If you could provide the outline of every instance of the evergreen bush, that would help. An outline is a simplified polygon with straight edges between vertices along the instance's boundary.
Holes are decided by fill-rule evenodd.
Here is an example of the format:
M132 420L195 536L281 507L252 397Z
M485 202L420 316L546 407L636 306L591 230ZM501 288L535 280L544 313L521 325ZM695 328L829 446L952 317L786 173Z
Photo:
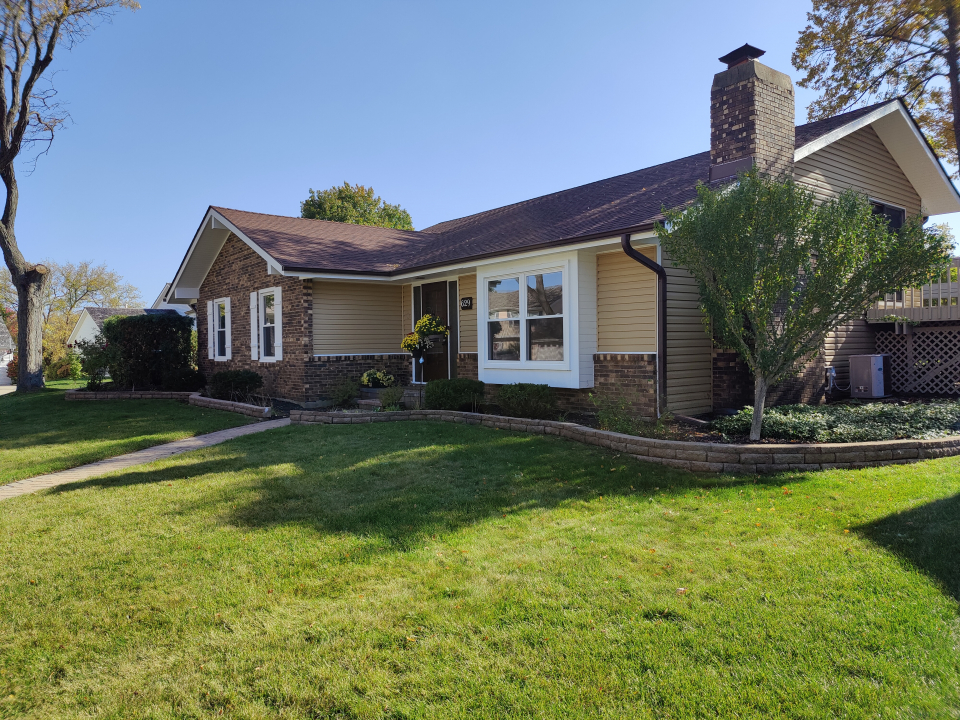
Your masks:
M425 389L424 400L427 409L476 411L483 402L485 385L481 381L464 378L446 380L442 379L428 382Z
M544 384L516 383L501 386L497 393L497 403L504 415L516 417L539 419L553 419L557 416L556 401L552 388Z
M245 402L250 395L263 386L263 378L256 372L249 370L230 370L213 373L210 384L210 395L218 399Z
M193 319L185 316L167 313L110 317L104 323L102 335L108 346L116 351L110 356L109 375L120 388L131 389L163 388L164 375L192 368L191 339Z

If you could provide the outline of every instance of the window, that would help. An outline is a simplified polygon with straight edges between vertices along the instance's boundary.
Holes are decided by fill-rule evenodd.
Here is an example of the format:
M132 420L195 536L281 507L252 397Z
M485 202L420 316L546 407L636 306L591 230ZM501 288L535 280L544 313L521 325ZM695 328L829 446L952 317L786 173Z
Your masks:
M280 287L273 287L250 293L251 341L251 358L263 362L273 362L282 359L282 299Z
M901 208L883 203L875 201L871 203L874 215L883 215L887 218L888 226L891 231L897 231L902 227L905 221L905 210Z
M208 358L222 361L231 359L231 312L230 297L207 302L208 322Z
M487 281L487 315L488 359L494 361L521 362L562 362L564 358L563 274L560 269L547 272L524 274Z

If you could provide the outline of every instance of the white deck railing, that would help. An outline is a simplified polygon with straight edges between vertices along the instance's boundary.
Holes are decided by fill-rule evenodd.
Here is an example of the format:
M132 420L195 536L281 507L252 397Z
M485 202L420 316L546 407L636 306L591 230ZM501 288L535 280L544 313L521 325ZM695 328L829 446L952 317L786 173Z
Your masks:
M871 306L867 313L867 319L874 322L895 316L915 321L960 320L960 257L953 257L949 269L943 273L938 282L932 282L918 288L910 288L887 294Z

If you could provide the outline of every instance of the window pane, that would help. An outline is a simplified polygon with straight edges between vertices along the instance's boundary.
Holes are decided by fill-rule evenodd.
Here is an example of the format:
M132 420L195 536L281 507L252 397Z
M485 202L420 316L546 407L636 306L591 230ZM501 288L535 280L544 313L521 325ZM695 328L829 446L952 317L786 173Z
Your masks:
M529 344L528 359L532 361L560 361L564 360L563 335L563 318L546 318L544 319L528 320L528 340Z
M271 325L263 327L263 357L275 357L275 344L274 340L275 336L275 327Z
M488 321L489 333L490 360L520 361L520 324L518 320Z
M225 329L218 329L217 332L217 353L216 353L218 357L224 357L226 354L225 347L226 349L226 333Z
M488 281L488 317L492 319L519 318L519 277L498 280Z
M217 311L218 315L217 322L217 327L220 329L226 329L226 316L225 303L217 304Z
M264 314L263 325L274 325L275 321L274 300L274 294L264 295L263 301L264 307Z
M545 316L562 314L563 310L562 299L562 272L558 271L547 273L527 276L527 316Z

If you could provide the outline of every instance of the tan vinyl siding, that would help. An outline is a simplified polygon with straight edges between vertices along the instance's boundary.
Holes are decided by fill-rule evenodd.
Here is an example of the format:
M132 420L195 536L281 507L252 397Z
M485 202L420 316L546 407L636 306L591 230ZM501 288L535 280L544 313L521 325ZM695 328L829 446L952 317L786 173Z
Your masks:
M335 282L314 280L313 296L314 355L398 353L401 339L402 288L398 285L363 283Z
M920 197L894 160L873 128L868 126L851 134L840 140L831 144L795 164L795 180L815 193L820 201L828 200L849 188L865 193L873 199L902 207L906 210L907 217L921 212Z
M857 319L840 326L826 337L824 343L824 356L825 366L836 366L838 384L846 387L849 382L849 359L851 355L876 354L876 344L874 331L864 319Z
M597 353L625 353L656 352L656 275L621 252L597 254ZM639 248L642 253L656 262L656 248Z
M460 310L459 315L460 347L459 351L465 353L478 353L477 322L477 289L476 274L458 276L459 299L473 297L473 310Z
M712 341L705 331L699 306L699 292L695 281L686 270L675 266L664 252L662 262L668 276L667 295L667 400L669 410L684 414L697 414L712 411Z
M412 306L413 308L412 284L402 285L401 318L401 335L405 335L413 331L413 327Z

